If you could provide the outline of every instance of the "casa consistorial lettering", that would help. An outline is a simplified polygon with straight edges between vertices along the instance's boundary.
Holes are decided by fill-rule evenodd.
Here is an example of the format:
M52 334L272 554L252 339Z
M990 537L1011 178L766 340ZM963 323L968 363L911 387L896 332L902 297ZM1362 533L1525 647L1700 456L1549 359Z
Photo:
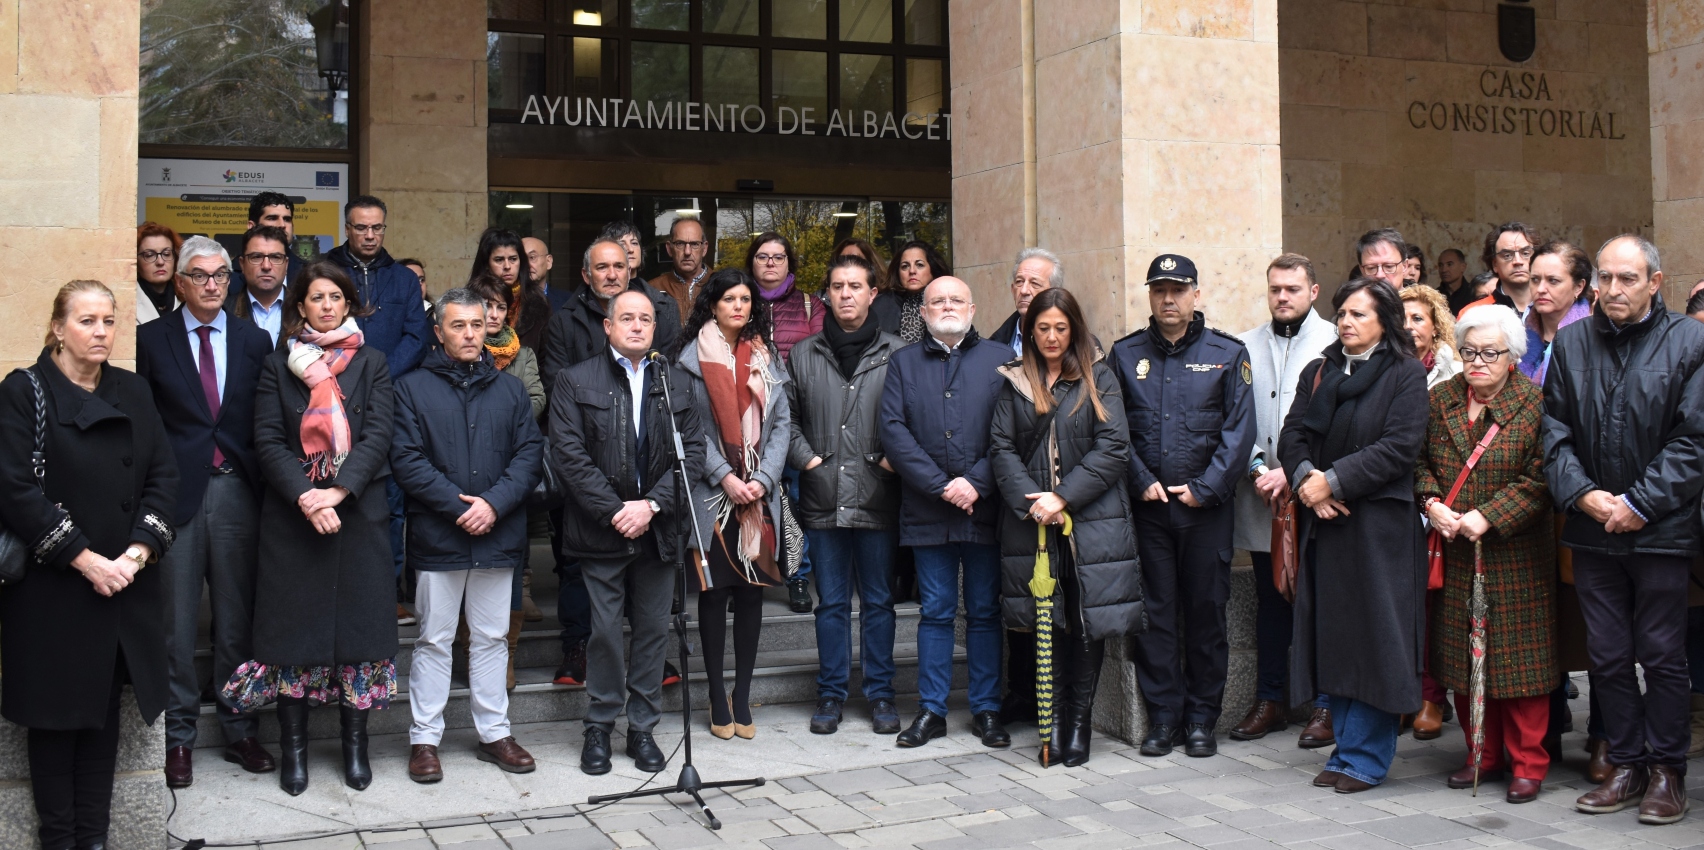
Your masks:
M628 99L529 95L519 123L632 129L759 133L770 131L782 135L809 135L951 141L951 113L879 113L872 110L836 109L826 111L826 119L814 107L777 107L773 118L760 106L752 105L667 101L661 103Z
M1490 102L1411 101L1407 108L1407 117L1411 127L1417 130L1455 131L1507 135L1541 136L1563 138L1623 140L1627 134L1616 129L1617 111L1574 109L1555 103L1546 73L1540 72L1485 68L1478 77L1479 94Z

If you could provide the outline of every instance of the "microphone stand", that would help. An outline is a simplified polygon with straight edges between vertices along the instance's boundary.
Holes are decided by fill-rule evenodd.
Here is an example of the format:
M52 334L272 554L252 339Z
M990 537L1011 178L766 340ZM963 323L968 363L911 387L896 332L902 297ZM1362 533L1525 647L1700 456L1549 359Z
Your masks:
M686 608L687 586L684 544L673 550L680 607L673 615L673 624L678 640L680 669L682 673L681 712L683 727L683 763L675 785L589 797L588 804L593 805L635 798L673 794L686 794L696 802L713 830L719 830L722 825L702 798L701 791L708 789L766 785L766 778L703 782L693 763L690 683L688 662L690 649ZM646 357L658 367L657 377L663 389L675 454L676 508L688 516L701 553L708 550L690 498L691 480L688 473L683 440L675 418L668 372L668 361L660 353L652 352Z

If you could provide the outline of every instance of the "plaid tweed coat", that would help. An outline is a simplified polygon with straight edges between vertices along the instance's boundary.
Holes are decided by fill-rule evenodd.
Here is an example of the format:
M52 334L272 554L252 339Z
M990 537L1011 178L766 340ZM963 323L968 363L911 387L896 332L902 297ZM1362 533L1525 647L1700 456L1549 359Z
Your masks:
M1488 604L1486 697L1492 699L1538 696L1554 690L1558 677L1556 634L1556 562L1551 501L1543 471L1543 391L1517 372L1475 422L1469 422L1465 375L1457 375L1431 390L1427 442L1415 474L1417 503L1431 497L1443 499L1492 420L1502 426L1451 506L1461 513L1477 508L1492 527L1483 540L1486 597ZM1473 544L1460 536L1446 545L1444 586L1433 606L1429 632L1430 672L1443 687L1466 693L1470 682L1468 636L1470 628L1469 610L1474 572Z

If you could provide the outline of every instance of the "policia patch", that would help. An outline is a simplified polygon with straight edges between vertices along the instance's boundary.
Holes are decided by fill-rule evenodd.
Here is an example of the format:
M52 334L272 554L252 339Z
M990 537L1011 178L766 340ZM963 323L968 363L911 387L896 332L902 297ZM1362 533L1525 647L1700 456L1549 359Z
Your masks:
M1250 362L1246 360L1241 362L1240 373L1242 379L1246 385L1252 385L1252 371Z

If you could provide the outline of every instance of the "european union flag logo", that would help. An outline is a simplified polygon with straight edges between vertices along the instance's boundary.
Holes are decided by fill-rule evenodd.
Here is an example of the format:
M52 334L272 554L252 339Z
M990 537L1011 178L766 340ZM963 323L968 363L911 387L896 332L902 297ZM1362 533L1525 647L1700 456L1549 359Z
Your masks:
M316 171L316 188L337 188L339 184L340 173L333 171Z

